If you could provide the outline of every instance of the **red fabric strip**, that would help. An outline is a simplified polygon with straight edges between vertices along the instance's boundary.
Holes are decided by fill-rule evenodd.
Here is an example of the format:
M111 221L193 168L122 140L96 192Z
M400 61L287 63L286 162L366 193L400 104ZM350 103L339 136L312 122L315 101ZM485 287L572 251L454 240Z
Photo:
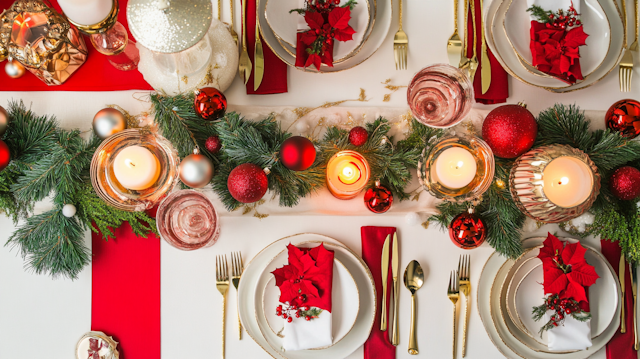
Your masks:
M147 238L138 238L133 234L130 225L126 223L114 231L115 239L104 240L101 234L92 233L92 330L102 331L111 336L119 343L120 359L161 359L160 294L160 239L151 233Z
M106 56L97 52L91 43L89 37L83 35L89 54L86 62L64 83L58 86L48 86L34 75L28 72L19 79L13 79L7 76L4 70L4 62L0 71L0 91L107 91L130 90L152 90L151 86L145 81L140 73L136 70L124 72L116 69L109 63ZM126 8L128 0L119 0L120 10L118 17L119 22L128 29L126 18ZM0 13L13 4L14 0L0 0ZM52 5L58 12L62 12L56 0L50 0ZM130 32L128 37L133 38Z
M264 57L264 72L263 79L260 86L257 91L254 91L254 80L255 62L254 58L255 44L256 10L256 0L247 0L246 12L247 49L252 65L252 70L249 80L246 85L246 94L270 94L285 93L288 91L287 84L287 76L288 66L274 54L270 47L268 46L263 37L261 37Z
M606 346L606 355L607 359L638 359L637 353L634 349L633 310L633 296L631 284L631 276L627 265L625 268L625 298L624 298L626 314L626 334L621 334L619 328L613 337ZM617 242L611 242L607 240L601 240L602 253L614 269L618 276L619 262L621 254L621 248Z
M369 337L364 345L364 359L392 359L396 358L396 347L390 343L388 334L391 327L391 321L389 321L388 330L383 333L380 329L380 325L383 295L382 288L381 258L383 245L387 235L391 235L396 232L396 227L382 227L366 226L361 228L362 252L362 257L368 266L373 276L377 294L377 306L373 328ZM387 296L383 299L387 301L388 314L390 312L390 295L393 288L391 270L391 265L389 270L387 284L388 282ZM391 264L391 257L393 245L393 236L391 236L389 247L389 263Z

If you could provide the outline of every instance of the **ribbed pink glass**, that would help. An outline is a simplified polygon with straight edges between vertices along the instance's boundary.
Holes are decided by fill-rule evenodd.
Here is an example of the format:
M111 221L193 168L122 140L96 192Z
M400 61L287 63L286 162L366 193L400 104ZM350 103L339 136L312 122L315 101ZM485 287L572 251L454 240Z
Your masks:
M91 41L97 51L107 56L110 63L119 70L124 71L128 71L136 69L140 60L139 50L137 48L135 42L129 40L127 32L124 26L117 21L113 27L102 33L94 34L90 36Z
M473 86L467 75L458 69L446 64L436 64L425 68L416 74L408 87L407 94L407 100L413 116L422 123L430 127L445 128L453 126L462 121L469 112L474 95Z
M194 190L181 190L169 195L160 205L156 217L158 231L163 239L176 248L187 251L212 246L219 238L220 227L218 215L212 203L206 196L199 192Z

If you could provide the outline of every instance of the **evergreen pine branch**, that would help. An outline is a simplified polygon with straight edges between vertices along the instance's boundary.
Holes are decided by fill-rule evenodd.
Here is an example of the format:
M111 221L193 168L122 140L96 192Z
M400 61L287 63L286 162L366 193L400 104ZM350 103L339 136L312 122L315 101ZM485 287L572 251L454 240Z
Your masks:
M228 211L233 211L239 208L243 204L234 198L233 198L228 190L227 183L228 178L230 173L237 165L236 163L227 161L222 161L215 174L212 180L212 187L215 193L217 193L220 199Z
M532 16L537 19L538 22L545 23L551 23L554 21L549 16L554 14L553 11L547 10L545 10L541 7L537 5L533 5L530 7L525 11L530 12L531 12Z
M29 213L33 208L34 202L19 200L11 190L11 186L13 186L28 167L15 159L2 171L0 171L0 213L3 213L12 218L13 222L17 225L19 219L26 219Z
M538 124L538 132L535 147L552 144L565 144L579 149L586 152L592 146L592 135L589 129L589 122L576 105L570 105L557 104L552 107L541 112L537 118Z
M590 145L585 151L598 168L599 172L603 172L613 170L630 162L640 160L640 143L636 141L630 141L619 134L612 131L608 130L599 130L592 133L593 139Z
M39 160L42 154L48 153L55 144L58 124L53 116L38 116L30 110L28 110L22 101L18 102L13 101L9 103L8 112L10 120L10 124L4 136L4 141L8 146L11 152L12 160L19 159L21 162L29 164Z

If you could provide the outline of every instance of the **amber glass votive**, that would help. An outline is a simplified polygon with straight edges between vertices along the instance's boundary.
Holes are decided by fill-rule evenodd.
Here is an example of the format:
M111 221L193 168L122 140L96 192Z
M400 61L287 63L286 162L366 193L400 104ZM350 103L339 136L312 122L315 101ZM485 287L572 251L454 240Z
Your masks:
M327 165L327 171L326 175L327 185L330 191L336 198L345 200L355 198L369 181L371 171L368 163L364 157L359 153L351 150L347 150L336 153L330 160Z

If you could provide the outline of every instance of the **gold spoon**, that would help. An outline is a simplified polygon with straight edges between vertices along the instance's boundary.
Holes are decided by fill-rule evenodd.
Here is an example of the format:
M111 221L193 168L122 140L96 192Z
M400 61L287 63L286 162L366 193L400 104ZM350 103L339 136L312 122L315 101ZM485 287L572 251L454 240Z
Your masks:
M412 355L418 355L418 351L416 329L416 305L415 294L418 289L420 289L424 282L424 274L423 270L417 261L413 260L408 265L404 273L404 283L406 288L411 292L412 297L411 304L412 302L411 321L410 338L409 342L408 353Z

